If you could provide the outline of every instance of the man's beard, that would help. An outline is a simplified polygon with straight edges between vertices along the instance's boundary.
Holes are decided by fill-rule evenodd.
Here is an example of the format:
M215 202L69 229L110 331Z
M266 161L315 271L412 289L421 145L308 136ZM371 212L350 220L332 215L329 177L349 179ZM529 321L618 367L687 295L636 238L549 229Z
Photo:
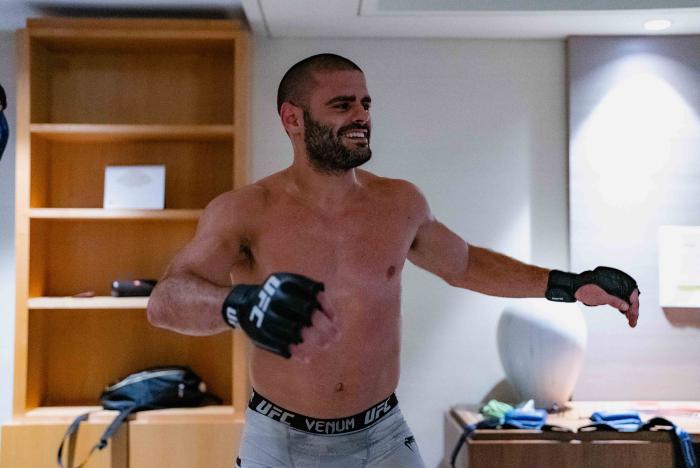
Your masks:
M322 173L332 175L341 175L351 169L362 165L371 158L371 150L369 146L370 130L366 125L353 124L340 128L335 135L332 128L324 125L320 122L313 119L308 112L304 110L304 120L305 128L304 139L310 163L315 170ZM349 149L342 143L340 135L352 129L366 129L367 146Z

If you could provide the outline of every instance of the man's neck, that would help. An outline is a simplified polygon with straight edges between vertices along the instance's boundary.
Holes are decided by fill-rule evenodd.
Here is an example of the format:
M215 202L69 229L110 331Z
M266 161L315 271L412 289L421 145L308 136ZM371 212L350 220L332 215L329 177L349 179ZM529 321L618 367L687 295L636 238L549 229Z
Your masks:
M354 195L360 186L355 168L338 175L323 173L316 170L306 161L296 160L286 171L289 181L288 190L296 196L325 211L332 211L342 206L350 197Z

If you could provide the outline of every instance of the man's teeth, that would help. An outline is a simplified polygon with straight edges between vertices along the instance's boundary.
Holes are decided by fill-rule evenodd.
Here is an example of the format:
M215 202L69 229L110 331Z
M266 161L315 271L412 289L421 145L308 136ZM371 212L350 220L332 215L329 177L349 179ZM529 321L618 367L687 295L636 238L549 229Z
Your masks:
M346 137L351 138L366 138L365 133L364 131L353 131L349 132L346 132L345 135Z

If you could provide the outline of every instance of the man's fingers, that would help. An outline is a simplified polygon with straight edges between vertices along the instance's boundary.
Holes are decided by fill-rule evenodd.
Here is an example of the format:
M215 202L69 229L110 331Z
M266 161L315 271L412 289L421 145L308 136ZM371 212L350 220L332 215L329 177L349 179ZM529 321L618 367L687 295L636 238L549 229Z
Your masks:
M312 314L312 325L308 327L304 327L301 332L303 342L299 344L291 345L290 350L292 357L301 362L308 363L312 359L314 355L327 349L333 343L340 339L340 332L334 321L321 311L317 310Z
M611 301L615 299L621 302L622 301L606 293L603 289L596 285L592 284L586 284L578 289L575 294L577 300L589 306L595 306L609 304L617 308L617 304L612 304Z
M321 346L328 346L332 341L336 341L339 337L340 332L334 321L321 311L316 311L312 316L312 323L311 327L307 327L301 332L303 337L305 332L306 334L316 338L318 342Z
M310 358L307 352L306 347L304 349L303 344L293 344L289 347L292 359L293 359L306 364L310 362Z
M317 294L317 299L321 307L321 312L327 316L331 321L335 320L337 315L335 312L334 308L323 291Z
M596 285L592 284L588 284L579 288L575 295L577 300L589 306L608 305L617 309L626 316L630 327L635 327L637 323L639 314L639 294L638 289L634 290L629 299L629 303L615 296L606 293L603 289Z
M609 300L608 304L613 307L618 309L620 312L625 313L629 310L629 304L625 301L615 296L609 296Z
M630 306L627 312L627 316L630 327L636 327L639 315L639 293L638 289L635 289L630 297Z

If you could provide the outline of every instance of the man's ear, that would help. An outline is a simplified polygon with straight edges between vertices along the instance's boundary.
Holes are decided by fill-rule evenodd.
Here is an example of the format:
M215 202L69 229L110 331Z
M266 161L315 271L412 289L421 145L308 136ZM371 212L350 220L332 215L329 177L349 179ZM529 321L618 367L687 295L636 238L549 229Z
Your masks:
M280 117L283 125L287 133L291 135L296 134L303 133L303 109L289 102L284 102L280 109Z

